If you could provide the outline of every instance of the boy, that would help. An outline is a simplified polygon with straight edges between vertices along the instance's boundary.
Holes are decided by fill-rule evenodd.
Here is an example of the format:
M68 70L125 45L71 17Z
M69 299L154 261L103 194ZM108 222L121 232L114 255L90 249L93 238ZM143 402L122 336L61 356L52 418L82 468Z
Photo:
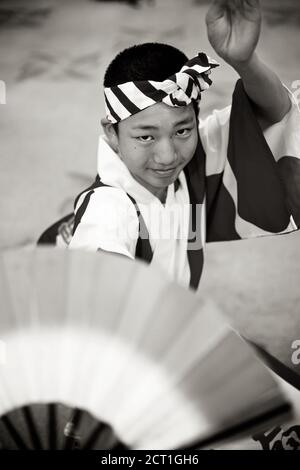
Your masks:
M151 43L132 47L120 53L109 66L105 74L104 83L107 116L102 121L105 137L100 137L98 155L98 175L94 184L78 196L75 203L75 218L70 248L111 251L133 258L137 257L158 265L174 280L187 287L198 288L203 264L203 249L205 242L231 240L274 234L291 232L299 227L300 187L299 173L300 143L300 123L299 110L276 75L261 62L255 51L260 34L261 14L258 0L212 1L206 18L208 37L217 54L233 67L241 77L234 92L232 106L214 113L204 121L198 121L198 107L201 94L211 83L207 74L218 65L203 53L189 61L183 53L168 45Z

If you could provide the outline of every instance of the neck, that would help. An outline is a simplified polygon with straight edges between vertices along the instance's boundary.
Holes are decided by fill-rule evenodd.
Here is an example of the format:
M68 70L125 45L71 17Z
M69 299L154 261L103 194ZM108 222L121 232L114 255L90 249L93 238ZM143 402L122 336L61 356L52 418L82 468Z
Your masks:
M167 188L163 188L163 189L154 190L153 192L151 191L162 203L163 204L165 203L167 194Z
M166 200L167 194L168 186L167 186L163 188L156 188L150 185L146 184L145 183L144 181L140 181L139 178L138 178L132 174L133 178L140 184L143 186L156 197L160 200L162 204L164 204Z

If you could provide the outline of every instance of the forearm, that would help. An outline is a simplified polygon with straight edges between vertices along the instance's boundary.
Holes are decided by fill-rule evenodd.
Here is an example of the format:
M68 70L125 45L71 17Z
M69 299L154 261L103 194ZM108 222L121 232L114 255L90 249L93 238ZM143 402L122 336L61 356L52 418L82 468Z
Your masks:
M232 65L243 80L244 87L247 94L256 107L258 116L259 117L271 124L281 121L290 109L291 105L290 99L287 91L283 86L277 75L264 64L259 58L255 52L248 63Z

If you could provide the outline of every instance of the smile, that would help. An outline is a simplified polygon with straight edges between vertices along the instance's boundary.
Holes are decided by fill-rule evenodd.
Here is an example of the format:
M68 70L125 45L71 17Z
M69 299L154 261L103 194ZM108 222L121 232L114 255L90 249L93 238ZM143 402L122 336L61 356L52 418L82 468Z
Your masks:
M173 174L176 170L176 167L175 167L173 168L172 168L164 170L158 170L152 169L156 174L164 176L168 176Z

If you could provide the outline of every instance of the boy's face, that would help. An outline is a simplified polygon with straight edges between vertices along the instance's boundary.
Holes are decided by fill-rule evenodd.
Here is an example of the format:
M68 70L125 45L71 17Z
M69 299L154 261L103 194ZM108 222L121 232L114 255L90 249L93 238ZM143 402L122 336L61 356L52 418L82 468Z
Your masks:
M198 139L197 122L193 105L181 107L172 107L162 103L158 103L118 123L118 135L114 136L118 154L136 180L154 194L158 195L176 180L181 171L194 155Z

